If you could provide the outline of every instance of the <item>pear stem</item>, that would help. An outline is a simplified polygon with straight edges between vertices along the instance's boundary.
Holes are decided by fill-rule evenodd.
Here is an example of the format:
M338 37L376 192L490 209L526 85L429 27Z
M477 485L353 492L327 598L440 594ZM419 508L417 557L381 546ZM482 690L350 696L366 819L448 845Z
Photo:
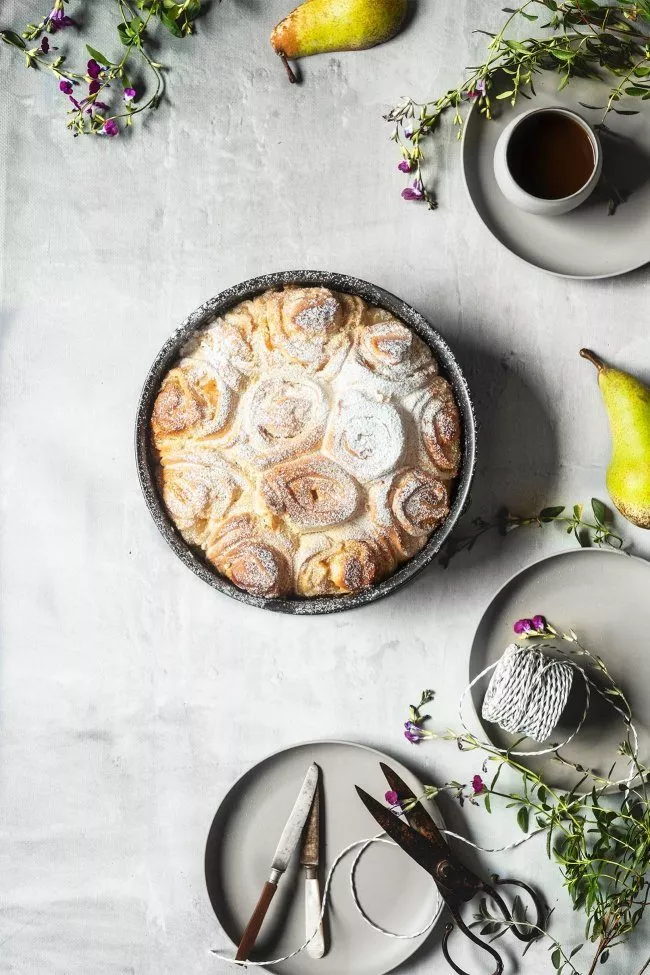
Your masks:
M288 76L290 83L295 84L298 80L291 66L285 53L281 49L277 53L282 61Z
M604 368L604 364L602 360L594 353L588 349L584 348L580 350L580 356L591 362L598 370L600 372Z

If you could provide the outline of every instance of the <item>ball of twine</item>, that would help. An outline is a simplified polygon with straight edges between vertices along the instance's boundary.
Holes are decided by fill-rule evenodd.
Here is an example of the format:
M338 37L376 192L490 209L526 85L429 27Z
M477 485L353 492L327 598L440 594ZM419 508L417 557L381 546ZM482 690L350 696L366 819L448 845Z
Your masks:
M495 666L482 706L482 715L485 720L495 723L504 730L515 735L523 735L540 743L545 742L557 726L568 701L573 681L573 668L569 663L546 656L539 646L522 647L514 643L507 647L502 657Z

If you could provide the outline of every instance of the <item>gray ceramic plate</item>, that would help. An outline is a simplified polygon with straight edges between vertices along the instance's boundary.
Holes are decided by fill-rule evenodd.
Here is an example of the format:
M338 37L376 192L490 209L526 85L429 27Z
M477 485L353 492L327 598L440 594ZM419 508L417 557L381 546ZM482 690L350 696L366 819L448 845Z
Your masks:
M276 845L310 762L315 761L322 770L321 816L323 877L337 854L352 842L376 835L380 829L357 797L354 786L359 785L381 800L388 787L378 764L387 761L418 795L423 785L400 763L371 748L346 742L324 741L297 745L263 760L239 780L224 799L214 819L207 842L205 864L208 895L225 935L236 945L251 914L267 875ZM353 972L357 975L383 975L407 960L426 938L426 934L414 940L393 940L373 930L357 913L349 886L350 854L335 871L326 931L328 950L324 958L315 962L304 953L270 970L295 975L316 972L327 975ZM422 929L431 918L439 901L432 879L399 848L376 843L364 856L357 871L357 891L364 909L378 925L404 935ZM252 959L270 959L285 956L305 941L303 876L297 852L280 884ZM444 824L434 803L426 806L440 827ZM225 947L215 931L215 947Z
M493 170L494 149L500 134L512 118L533 106L564 105L576 111L593 124L598 122L603 113L582 107L581 102L594 106L604 105L607 85L587 79L576 79L562 92L557 91L558 75L543 71L535 82L537 95L534 101L520 100L514 108L507 102L498 102L500 114L494 121L486 121L474 106L467 120L462 149L463 170L469 196L486 227L509 250L532 265L561 276L584 278L602 278L622 274L646 264L650 259L650 103L634 98L621 107L641 111L637 116L610 116L607 123L620 137L602 136L605 178L621 192L629 195L629 201L620 205L614 215L608 216L609 191L603 181L589 200L573 212L557 217L536 216L520 210L506 200L497 186Z
M476 633L470 657L470 680L501 657L505 647L516 639L512 627L516 620L542 614L559 630L574 629L585 647L603 658L609 670L628 696L639 732L641 757L646 759L650 752L650 659L644 634L649 630L648 593L650 589L650 563L617 552L588 549L565 552L537 563L519 573L499 591L484 614ZM594 695L587 721L579 735L565 750L566 757L606 775L617 758L617 745L626 734L621 719ZM582 681L574 680L575 691L553 739L561 740L569 735L584 708ZM576 774L544 759L525 759L530 766L542 771L549 784L566 787L575 784ZM510 747L515 739L493 724L483 721L484 730L492 742L502 748ZM479 714L489 675L474 687L474 706ZM627 773L624 762L619 758L615 774L619 779ZM522 751L540 748L529 742L521 745Z
M255 278L230 288L203 304L185 320L166 342L156 357L146 379L139 403L136 421L136 458L139 477L145 499L156 525L180 560L212 587L250 605L283 613L308 615L336 612L367 604L390 594L411 579L433 559L452 531L467 504L475 463L475 419L467 382L450 348L437 331L412 307L383 289L359 279L331 272L315 271L286 271ZM198 551L186 543L171 521L159 496L150 451L149 433L151 413L162 379L180 355L181 350L192 334L241 301L254 297L269 289L281 287L286 284L329 287L334 290L358 295L372 304L385 308L409 325L433 350L442 374L450 381L460 410L463 434L463 448L461 466L449 517L431 537L423 549L385 581L356 595L338 597L265 599L243 592L214 570Z

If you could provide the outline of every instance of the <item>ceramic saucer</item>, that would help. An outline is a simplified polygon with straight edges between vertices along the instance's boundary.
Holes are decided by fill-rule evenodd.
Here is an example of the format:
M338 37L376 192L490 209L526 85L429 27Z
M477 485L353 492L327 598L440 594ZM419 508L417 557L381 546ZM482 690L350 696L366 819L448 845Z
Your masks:
M645 761L650 753L650 662L645 635L648 629L648 593L650 589L650 563L621 553L581 548L544 559L519 573L498 592L484 613L475 635L470 658L470 680L501 657L506 646L516 640L512 625L516 620L542 614L558 630L575 630L583 646L603 658L610 672L630 701L639 737L641 759ZM626 736L623 721L594 694L585 724L576 738L562 751L566 758L606 775L616 761L615 778L624 778L628 767L617 751L619 742ZM548 759L526 758L526 765L542 772L548 784L564 789L576 783L576 773ZM584 709L583 684L574 677L574 697L570 701L552 740L561 742L575 727ZM500 748L512 747L515 739L494 724L482 721L487 738ZM489 674L473 688L473 701L478 716L489 679ZM530 751L543 747L528 741L518 747Z
M474 105L466 122L462 150L464 178L471 201L487 229L510 251L530 264L554 274L568 277L594 279L620 275L650 262L650 103L634 97L620 103L621 108L640 111L636 116L608 115L607 124L616 135L601 134L604 162L601 183L586 203L570 213L552 217L526 213L507 201L498 187L493 168L494 151L501 132L512 119L532 107L565 106L579 113L593 125L602 118L602 111L585 108L583 104L602 107L609 91L606 83L585 79L575 79L561 92L557 91L559 75L542 71L535 81L536 97L532 100L520 99L514 108L506 101L496 101L498 117L487 122ZM611 196L610 185L629 199L608 215L608 201Z

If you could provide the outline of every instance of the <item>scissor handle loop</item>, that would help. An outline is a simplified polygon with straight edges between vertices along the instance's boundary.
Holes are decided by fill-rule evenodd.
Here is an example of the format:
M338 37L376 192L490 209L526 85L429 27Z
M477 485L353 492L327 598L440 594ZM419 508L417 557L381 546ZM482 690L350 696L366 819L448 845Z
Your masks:
M449 936L456 925L465 935L468 938L494 958L496 962L496 967L491 975L503 975L504 965L501 955L489 944L475 935L467 926L457 911L452 909L452 913L454 917L455 925L449 922L446 926L442 944L443 955L450 966L457 975L470 975L463 969L462 969L454 962L449 953L448 944Z
M496 902L512 932L519 940L525 943L531 942L540 936L543 930L544 910L543 904L538 895L529 885L522 881L507 878L503 879L493 876L493 881L496 885L503 886L507 885L519 887L527 892L531 899L536 911L536 919L534 925L527 926L525 931L520 930L511 913L506 903L496 890L489 884L483 884L483 891Z

